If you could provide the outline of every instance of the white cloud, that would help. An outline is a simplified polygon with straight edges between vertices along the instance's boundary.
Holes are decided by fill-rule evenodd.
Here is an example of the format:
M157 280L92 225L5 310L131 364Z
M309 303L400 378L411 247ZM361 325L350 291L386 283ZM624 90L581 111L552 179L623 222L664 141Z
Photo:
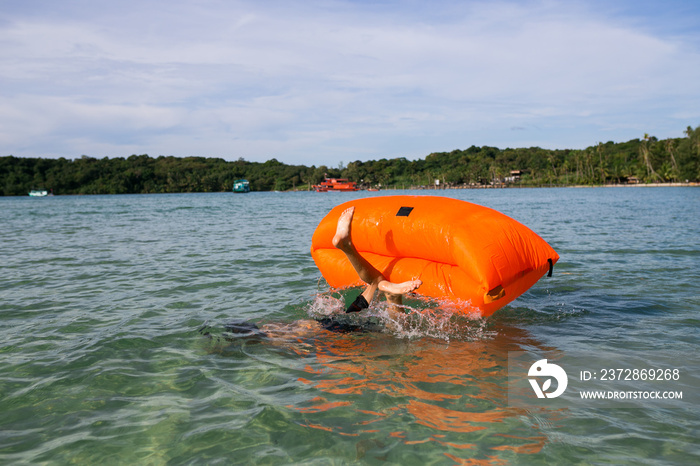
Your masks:
M486 144L504 147L533 144L549 147L581 147L605 139L625 140L649 131L661 137L680 136L684 126L700 124L699 97L694 85L700 80L700 55L692 40L655 35L618 18L560 2L500 3L437 2L433 11L412 11L412 4L397 12L370 5L335 2L299 3L153 2L121 4L119 9L96 9L93 2L81 3L65 14L5 14L0 31L0 151L17 155L127 155L134 153L244 157L250 160L278 159L290 163L338 165L336 161L400 156L421 157L431 151Z

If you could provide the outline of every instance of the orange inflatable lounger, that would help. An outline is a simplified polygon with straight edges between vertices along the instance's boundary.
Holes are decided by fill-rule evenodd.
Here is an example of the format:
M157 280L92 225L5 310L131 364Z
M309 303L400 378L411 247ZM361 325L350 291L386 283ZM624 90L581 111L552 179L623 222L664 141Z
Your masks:
M340 215L347 207L356 206L351 226L352 241L359 253L392 282L401 282L417 278L424 282L416 293L429 297L470 303L464 313L473 314L476 307L485 318L515 299L531 287L546 273L550 273L559 256L551 246L526 226L495 210L460 200L434 196L387 196L353 200L336 206L321 220L312 237L311 255L328 284L335 289L363 285L343 252L331 245Z

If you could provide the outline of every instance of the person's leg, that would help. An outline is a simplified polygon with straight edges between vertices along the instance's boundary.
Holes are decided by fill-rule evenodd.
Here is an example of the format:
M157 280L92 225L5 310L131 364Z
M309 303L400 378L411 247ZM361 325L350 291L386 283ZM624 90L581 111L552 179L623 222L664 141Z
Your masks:
M364 282L368 285L363 291L356 301L351 305L347 312L358 312L368 307L374 296L378 288L380 282L385 280L383 275L359 254L352 243L351 234L351 224L354 213L354 207L350 207L343 212L339 218L337 226L337 230L332 242L335 247L343 251L360 278Z
M370 285L377 284L384 279L383 275L359 254L352 243L351 232L351 224L354 213L354 207L350 207L341 213L337 225L336 233L332 241L334 246L344 252L346 256L362 281Z
M378 289L383 292L387 295L396 295L400 296L415 290L422 285L422 281L417 279L400 283L396 283L390 282L386 280L381 280L378 285Z
M416 289L422 284L422 281L416 280L409 281L397 284L384 280L379 283L378 288L379 290L384 292L387 300L390 304L388 308L388 311L392 319L397 319L397 314L400 310L403 304L402 298L403 294L407 293Z
M351 231L351 224L354 213L354 207L350 207L343 212L339 218L337 226L337 230L332 242L334 246L344 252L346 256L362 281L368 284L368 286L361 295L369 304L378 288L385 293L388 300L394 304L401 305L401 295L416 289L423 283L419 280L412 280L397 284L386 280L382 274L357 252L352 242Z

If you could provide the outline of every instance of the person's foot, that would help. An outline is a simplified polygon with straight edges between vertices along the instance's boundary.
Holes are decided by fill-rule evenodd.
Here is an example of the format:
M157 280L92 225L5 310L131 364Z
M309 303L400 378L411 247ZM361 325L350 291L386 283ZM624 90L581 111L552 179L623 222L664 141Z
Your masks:
M338 220L336 233L331 243L337 248L342 250L346 247L351 245L350 227L354 212L354 205L342 212Z
M394 283L384 280L379 283L378 287L380 291L396 295L402 295L415 290L422 285L422 281L417 279L399 283Z

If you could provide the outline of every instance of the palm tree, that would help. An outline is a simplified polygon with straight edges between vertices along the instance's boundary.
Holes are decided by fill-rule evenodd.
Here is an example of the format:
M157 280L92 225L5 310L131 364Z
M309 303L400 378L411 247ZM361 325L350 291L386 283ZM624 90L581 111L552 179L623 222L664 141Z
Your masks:
M599 142L597 146L596 150L599 156L599 164L601 176L601 184L605 184L607 173L606 167L604 163L603 162L603 143ZM607 156L606 159L607 161Z
M649 144L650 136L645 132L644 138L640 146L640 154L642 155L647 171L647 177L653 179L659 178L659 175L655 171L651 163L650 159L650 155Z
M691 142L691 146L693 146L697 153L700 154L700 126L694 129L690 126L688 126L685 132L688 138Z
M679 168L674 155L674 141L671 139L666 139L665 144L666 150L669 155L671 163L671 169L670 171L671 179L674 180L678 177L679 172Z

